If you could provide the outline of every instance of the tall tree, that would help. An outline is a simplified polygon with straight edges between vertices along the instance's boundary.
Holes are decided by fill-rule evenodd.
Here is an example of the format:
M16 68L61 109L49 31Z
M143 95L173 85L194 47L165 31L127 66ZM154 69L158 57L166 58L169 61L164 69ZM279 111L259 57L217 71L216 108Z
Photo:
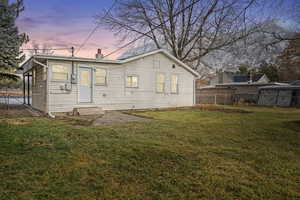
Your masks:
M287 81L300 80L300 40L296 39L297 40L291 40L290 39L289 44L282 54L283 55L279 56L278 62L279 68L279 79L282 81ZM296 38L300 38L300 32L293 37Z
M114 10L104 18L99 16L99 21L116 34L120 36L121 40L125 40L136 38L143 35L145 39L153 42L157 48L167 47L172 52L174 56L197 69L201 65L200 58L213 51L221 49L243 39L259 30L259 26L253 21L253 15L249 14L249 10L254 8L256 0L162 0L124 0L118 2Z
M262 63L260 67L258 72L262 74L264 74L268 77L271 82L275 82L279 81L279 79L278 66L272 63L268 63L264 62L265 63Z
M13 79L17 79L17 77L14 73L18 66L25 58L24 54L20 51L20 47L26 42L28 41L28 37L25 33L20 34L17 27L15 23L19 15L24 9L23 2L22 0L18 0L14 3L10 3L9 0L0 0L0 79L8 78Z

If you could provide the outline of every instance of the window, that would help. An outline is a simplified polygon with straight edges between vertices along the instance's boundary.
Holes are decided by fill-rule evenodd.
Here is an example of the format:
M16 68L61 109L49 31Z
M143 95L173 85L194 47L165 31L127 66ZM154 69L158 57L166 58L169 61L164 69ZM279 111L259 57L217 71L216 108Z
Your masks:
M95 83L98 85L106 85L107 83L107 71L106 69L102 69L98 68L97 70L96 68L96 78Z
M158 75L157 73L156 82L156 92L163 93L165 89L165 75L161 73L159 73Z
M69 70L67 66L59 65L53 65L52 68L52 80L65 81L67 81L69 76Z
M178 76L176 75L172 75L171 78L171 93L177 94L178 92Z
M138 86L138 76L132 75L128 76L127 75L126 86L126 87L135 88L139 87Z

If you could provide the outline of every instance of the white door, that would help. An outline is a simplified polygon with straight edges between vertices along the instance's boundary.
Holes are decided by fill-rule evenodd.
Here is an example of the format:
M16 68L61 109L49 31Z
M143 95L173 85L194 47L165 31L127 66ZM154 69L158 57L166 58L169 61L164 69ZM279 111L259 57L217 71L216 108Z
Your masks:
M80 78L79 84L80 82L79 89L79 102L82 103L87 103L92 102L92 69L90 68L79 68L79 80Z

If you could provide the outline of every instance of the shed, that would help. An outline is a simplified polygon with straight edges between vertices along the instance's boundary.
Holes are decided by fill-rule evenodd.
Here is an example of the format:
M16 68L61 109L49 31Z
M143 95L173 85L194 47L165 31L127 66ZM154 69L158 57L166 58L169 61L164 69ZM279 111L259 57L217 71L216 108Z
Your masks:
M289 85L283 85L269 86L261 87L259 90L259 96L258 105L269 106L295 107L299 107L300 105L300 82L298 81L297 81Z

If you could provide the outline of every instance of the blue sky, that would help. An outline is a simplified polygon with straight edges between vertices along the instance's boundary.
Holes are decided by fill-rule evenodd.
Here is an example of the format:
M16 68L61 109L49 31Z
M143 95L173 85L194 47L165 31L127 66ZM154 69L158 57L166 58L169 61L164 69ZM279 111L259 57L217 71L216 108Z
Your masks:
M24 0L25 4L25 11L23 12L18 20L18 24L20 31L28 34L30 38L30 42L25 47L31 47L32 43L42 44L46 44L52 47L65 47L78 46L87 36L95 26L95 21L94 16L100 13L103 9L107 9L114 3L110 0ZM78 53L78 56L93 57L97 48L102 48L106 52L113 50L116 45L116 39L113 34L100 28L88 42L86 46ZM67 54L67 52L54 52L57 53Z

